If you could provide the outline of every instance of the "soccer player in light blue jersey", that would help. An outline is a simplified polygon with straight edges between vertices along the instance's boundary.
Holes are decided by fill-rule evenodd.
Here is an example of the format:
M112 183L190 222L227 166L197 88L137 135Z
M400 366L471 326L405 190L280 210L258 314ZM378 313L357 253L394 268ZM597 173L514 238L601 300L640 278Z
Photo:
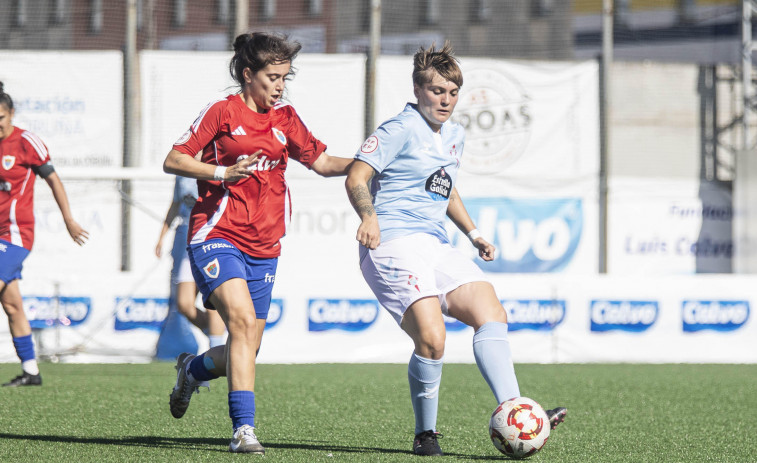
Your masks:
M175 219L179 218L179 223L176 227L171 253L173 264L171 272L171 290L178 312L194 325L207 334L211 348L225 344L225 326L219 314L214 310L199 310L195 304L198 292L191 269L187 249L187 237L189 230L189 221L192 209L198 198L197 180L189 177L176 176L172 202L166 214L155 249L156 256L161 258L163 245L163 241Z
M467 235L483 260L493 261L495 248L480 235L464 206L455 186L464 146L464 129L450 120L463 82L462 73L449 45L441 48L420 49L414 56L413 86L417 103L407 105L401 113L383 123L362 145L349 172L346 184L348 196L361 221L356 238L360 244L360 266L365 279L377 298L414 342L415 349L409 361L408 376L415 419L414 453L418 455L442 455L436 423L446 335L443 314L453 317L474 328L473 346L476 363L499 403L520 395L509 346L507 316L493 288L477 265L450 244L444 225L446 216ZM567 411L561 407L547 411L552 428L563 421Z

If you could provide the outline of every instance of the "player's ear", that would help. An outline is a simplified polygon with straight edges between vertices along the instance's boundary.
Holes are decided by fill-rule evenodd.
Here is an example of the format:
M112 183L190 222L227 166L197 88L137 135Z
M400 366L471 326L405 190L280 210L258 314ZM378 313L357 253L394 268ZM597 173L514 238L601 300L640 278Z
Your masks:
M252 82L254 76L254 72L248 67L245 67L243 71L243 76L246 84L248 84Z
M420 98L420 91L421 91L420 87L416 84L414 84L413 87L414 94L417 100L418 99Z

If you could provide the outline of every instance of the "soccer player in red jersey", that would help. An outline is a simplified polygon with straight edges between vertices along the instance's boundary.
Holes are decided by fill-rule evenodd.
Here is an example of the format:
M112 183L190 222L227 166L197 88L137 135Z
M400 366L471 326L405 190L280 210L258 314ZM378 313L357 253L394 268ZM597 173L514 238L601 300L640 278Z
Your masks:
M52 164L45 144L33 133L13 126L12 121L15 112L12 98L4 90L4 85L0 81L0 303L8 317L10 330L16 352L22 363L22 374L2 385L12 387L42 384L31 335L31 328L23 309L23 303L18 281L21 277L22 264L32 248L34 237L33 196L35 179L38 174L47 182L60 209L67 229L73 240L80 245L85 244L88 234L72 217L64 187Z
M280 245L290 217L290 197L284 173L288 164L293 159L324 177L345 175L353 159L328 156L326 146L311 134L292 107L281 102L286 80L294 74L291 65L302 45L277 34L256 32L238 36L234 42L234 54L230 63L230 72L242 91L208 105L167 155L164 165L165 172L198 179L198 199L192 211L189 225L188 248L193 275L203 296L204 306L218 311L227 327L228 337L226 345L213 348L198 356L186 353L177 358L177 380L170 396L171 414L177 418L183 417L193 393L210 380L225 375L229 386L229 413L234 431L229 451L264 454L264 449L254 433L255 398L254 391L256 354L259 349L270 303ZM199 152L201 156L199 161L193 157Z

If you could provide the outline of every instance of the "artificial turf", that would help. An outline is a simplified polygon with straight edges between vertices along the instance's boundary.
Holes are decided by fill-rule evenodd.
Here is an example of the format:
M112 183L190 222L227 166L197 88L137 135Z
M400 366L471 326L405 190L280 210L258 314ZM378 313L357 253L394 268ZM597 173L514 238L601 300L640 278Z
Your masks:
M224 378L211 382L211 391L195 395L185 417L177 420L169 414L168 395L176 378L172 364L42 364L43 386L0 389L0 462L213 461L252 459L281 462L386 462L419 461L411 452L413 421L404 364L351 364L259 365L256 388L258 437L266 448L265 456L228 454L231 427L227 406L227 387ZM567 406L568 419L554 431L543 450L528 460L536 462L757 462L757 371L757 365L562 365L517 364L516 368L522 395L535 399L545 407ZM447 461L507 460L493 446L487 434L488 417L497 404L474 364L446 364L441 388L438 429L444 436L440 442ZM0 364L0 380L6 381L20 372L19 364Z

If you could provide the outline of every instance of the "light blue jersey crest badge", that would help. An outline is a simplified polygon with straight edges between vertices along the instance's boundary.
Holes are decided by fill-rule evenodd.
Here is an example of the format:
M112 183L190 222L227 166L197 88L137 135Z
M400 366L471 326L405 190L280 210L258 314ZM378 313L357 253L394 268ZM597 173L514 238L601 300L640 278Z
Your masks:
M276 138L281 144L285 145L287 144L287 140L283 132L278 129L274 127L272 130Z
M203 266L203 271L211 278L217 278L219 274L220 268L219 263L217 258L209 262L204 268Z

